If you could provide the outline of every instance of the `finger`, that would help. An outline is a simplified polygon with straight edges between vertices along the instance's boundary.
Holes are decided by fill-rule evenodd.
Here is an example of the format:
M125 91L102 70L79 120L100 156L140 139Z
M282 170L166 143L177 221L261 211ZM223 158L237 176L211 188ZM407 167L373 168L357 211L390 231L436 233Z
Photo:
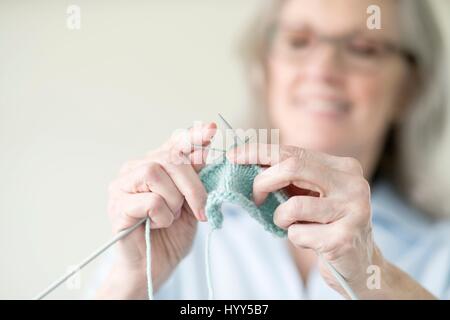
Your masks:
M344 216L337 201L329 198L320 198L305 196L296 196L290 198L285 202L278 206L274 213L274 223L282 229L288 229L291 225L299 222L318 223L325 224L333 222Z
M270 167L257 175L254 180L253 187L253 199L257 205L263 203L268 194L288 186L292 184L299 188L310 190L316 192L322 196L331 196L335 190L336 183L344 173L334 170L328 167L324 167L314 162L309 162L305 163L301 158L292 157L282 162Z
M128 176L121 178L119 183L122 191L130 193L149 192L153 192L158 194L164 198L171 211L177 215L183 205L184 199L183 195L179 191L173 181L159 163L155 162L152 162L147 164L142 165L128 174Z
M195 171L198 172L203 168L205 167L207 159L209 153L209 149L199 149L195 150L190 154L188 156L190 162Z
M338 221L340 222L328 224L293 224L288 229L288 239L295 245L304 248L309 248L321 253L325 254L325 258L331 262L341 255L344 252L354 247L359 240L356 233L348 226L344 222Z
M176 165L157 161L146 164L140 166L126 175L118 179L115 184L121 191L129 193L134 193L155 192L164 198L172 211L177 214L181 207L185 199L192 208L197 219L204 220L205 218L203 209L206 202L206 191L198 176L191 165Z
M196 172L199 172L206 164L209 149L207 148L210 144L217 130L216 124L212 122L208 124L193 127L188 131L187 135L185 135L172 146L171 153L175 153L180 152L186 155L189 162L193 167Z
M362 175L363 173L362 168L358 160L350 157L340 157L328 154L292 146L284 146L273 144L252 143L248 144L242 145L228 151L227 158L231 161L240 164L274 165L284 161L292 157L296 157L307 163L318 163L326 167L329 167L344 172L357 175Z
M197 121L192 127L188 129L184 129L175 131L173 135L165 145L165 149L166 148L176 152L181 152L185 154L188 154L197 149L203 147L207 146L211 141L216 133L217 129L217 125L213 122L203 124Z
M197 219L202 221L206 221L205 208L207 196L207 193L198 175L191 164L174 164L170 162L159 162L175 184L179 191L184 197L194 213Z
M117 210L118 217L117 226L120 230L131 226L141 219L147 217L151 218L151 228L165 228L170 226L175 218L173 212L170 210L165 201L159 194L149 192L151 193L140 193L132 194L124 193L120 198L120 203Z
M329 230L324 225L320 224L306 224L298 223L291 225L288 229L288 239L295 245L302 248L316 250L323 245L323 236L329 234Z
M332 231L328 225L312 223L308 224L298 223L292 225L288 227L288 239L296 246L303 248L312 249L321 252L325 247L326 240L325 239L329 237Z
M195 171L199 172L206 164L207 157L210 150L206 147L196 147L190 154L186 154L181 151L176 151L176 149L170 150L160 150L152 151L152 154L146 158L133 160L127 162L120 168L119 173L119 177L127 174L138 167L155 162L156 159L160 158L164 158L168 162L172 162L175 164L182 164L180 163L190 164L194 167Z
M217 125L213 122L199 126L195 126L189 129L177 130L168 141L164 143L161 149L172 153L171 158L180 158L178 154L179 153L185 154L189 156L190 153L196 153L195 157L192 157L194 168L198 171L205 165L208 152L207 146L210 144L212 139L217 131ZM119 171L119 175L126 174L137 167L150 162L159 154L161 154L161 150L153 150L148 152L146 158L129 161L123 165ZM198 159L203 160L201 163Z

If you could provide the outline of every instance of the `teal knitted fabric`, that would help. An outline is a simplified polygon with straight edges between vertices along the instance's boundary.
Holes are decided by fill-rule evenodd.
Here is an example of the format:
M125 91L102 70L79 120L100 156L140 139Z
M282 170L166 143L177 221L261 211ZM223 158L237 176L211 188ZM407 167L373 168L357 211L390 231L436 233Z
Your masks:
M264 226L266 230L279 237L285 237L287 232L274 224L273 219L273 215L276 207L288 199L285 194L279 191L274 193L270 193L263 204L258 207L252 200L253 182L257 174L261 172L261 167L254 165L239 165L231 163L224 157L218 162L207 166L200 171L199 176L206 189L208 196L206 206L206 213L211 229L207 236L205 250L205 258L206 276L208 291L208 299L214 299L214 294L213 285L211 277L210 252L210 244L213 231L222 227L224 217L221 211L222 203L227 202L235 204L243 208L251 216ZM153 299L153 286L151 278L151 252L150 229L150 219L146 220L146 243L147 265L147 286L149 299ZM352 299L358 299L341 274L326 260L319 253L319 257L325 264L332 274Z
M229 202L237 205L244 209L250 216L263 225L264 229L279 237L286 237L286 231L275 225L273 221L273 215L276 208L281 202L286 200L285 195L271 193L262 205L256 206L252 199L253 181L257 174L261 171L261 167L254 165L240 165L231 163L224 157L218 162L207 166L201 170L199 176L208 193L206 208L206 214L210 225L212 229L221 229L224 217L221 211L221 206L223 202Z

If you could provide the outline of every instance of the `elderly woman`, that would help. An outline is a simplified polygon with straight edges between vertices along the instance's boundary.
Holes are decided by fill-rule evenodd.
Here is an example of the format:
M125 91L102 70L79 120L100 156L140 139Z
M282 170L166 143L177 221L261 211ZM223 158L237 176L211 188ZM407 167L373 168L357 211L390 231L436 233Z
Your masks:
M254 144L252 148L237 148L229 151L227 157L232 163L257 164L267 167L253 181L253 197L256 204L262 203L269 193L282 189L291 196L274 211L274 223L287 231L288 238L279 239L266 232L237 206L224 205L225 225L214 238L211 255L212 275L216 299L337 299L350 297L317 254L330 263L345 280L357 297L364 299L426 299L450 297L450 225L430 217L441 209L421 185L421 165L427 165L424 143L438 140L445 107L444 57L442 39L427 2L420 0L375 1L371 0L273 0L259 15L244 42L248 73L257 101L253 116L260 127L280 129L279 154L269 153L270 145ZM126 163L117 180L111 184L109 213L115 233L148 216L152 219L152 277L157 299L206 299L204 240L208 232L205 213L207 194L197 174L204 164L175 164L167 161L169 153L182 153L190 159L199 154L204 158L206 150L186 148L177 137L168 141L142 159ZM97 298L134 299L146 297L146 284L144 227L119 242L116 259L97 293ZM216 131L216 125L211 122L188 132L191 144L208 145ZM381 8L381 29L371 29L367 23L371 4ZM263 160L255 154L267 153Z

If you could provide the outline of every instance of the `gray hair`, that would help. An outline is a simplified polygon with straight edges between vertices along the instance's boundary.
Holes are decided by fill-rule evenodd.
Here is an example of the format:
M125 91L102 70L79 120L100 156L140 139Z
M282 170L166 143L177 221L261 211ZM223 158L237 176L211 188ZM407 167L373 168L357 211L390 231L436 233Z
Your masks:
M435 217L450 217L450 207L446 203L450 186L444 173L449 173L442 166L450 162L442 160L441 147L445 142L443 138L446 132L448 123L447 110L449 102L447 73L448 69L446 48L442 31L438 23L429 0L397 0L400 6L400 22L402 45L414 55L418 84L414 98L408 112L401 121L392 128L380 161L379 171L390 179L404 197L421 211ZM269 46L269 34L276 23L277 15L285 0L266 0L261 10L244 35L240 52L252 95L251 109L249 107L246 125L255 128L267 127L268 123L267 114L261 111L265 103L264 99L266 78L265 63Z

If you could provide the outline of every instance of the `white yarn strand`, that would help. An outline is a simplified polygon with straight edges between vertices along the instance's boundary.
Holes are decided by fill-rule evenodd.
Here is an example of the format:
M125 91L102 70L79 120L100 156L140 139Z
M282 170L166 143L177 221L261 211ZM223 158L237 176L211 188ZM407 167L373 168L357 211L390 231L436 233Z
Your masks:
M103 245L95 251L89 256L85 259L77 266L57 280L50 285L44 290L33 299L35 300L40 300L44 298L52 292L72 276L78 272L84 267L99 256L117 242L132 232L145 222L146 219L144 218L131 227L121 231L109 241Z
M42 299L52 292L68 279L79 271L88 264L99 256L114 244L131 233L145 222L146 259L146 269L147 283L148 299L153 301L153 288L151 266L151 237L150 218L143 218L134 225L120 232L109 241L95 251L85 259L76 267L58 279L34 298L36 300ZM211 273L211 256L210 247L212 235L214 230L212 228L207 235L205 250L205 262L208 293L208 300L214 300L214 294ZM352 300L358 300L358 298L341 274L318 252L316 252L319 257L324 263L338 283L342 286L345 291ZM249 138L246 138L244 142L238 137L229 123L219 114L219 116L226 126L234 132L237 140L242 144L247 142ZM287 196L279 190L275 195L278 201L281 203L287 201Z
M316 251L316 253L328 269L339 284L340 284L347 294L351 299L352 300L359 300L357 296L354 292L350 287L347 282L339 272L324 258L322 254Z
M151 233L150 218L146 219L145 227L145 231L146 253L146 265L147 287L148 297L149 301L154 299L153 292L152 273L151 262L152 261L151 256Z
M319 257L324 263L338 283L340 284L352 300L358 300L358 298L354 292L350 287L342 275L322 256L322 254L316 251L316 253ZM237 135L234 129L228 121L219 113L220 118L225 125L229 129L234 133L235 137L240 143L241 145L246 143L247 139L243 142ZM273 193L276 198L280 203L284 203L288 198L283 191L278 191ZM262 170L260 167L259 171L261 172ZM237 145L237 143L234 144Z
M214 231L212 228L208 233L207 236L205 247L205 260L206 276L208 292L208 300L213 300L214 298L214 293L212 281L211 270L211 250L210 250L212 235Z

